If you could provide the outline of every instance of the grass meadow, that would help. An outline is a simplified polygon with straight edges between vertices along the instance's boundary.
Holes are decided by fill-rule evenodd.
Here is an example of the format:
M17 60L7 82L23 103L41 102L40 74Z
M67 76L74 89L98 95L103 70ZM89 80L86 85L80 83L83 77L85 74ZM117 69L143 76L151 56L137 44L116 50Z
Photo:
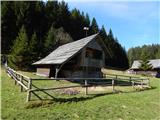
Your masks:
M117 94L109 94L109 92L105 94L97 94L86 95L82 94L69 96L65 95L64 96L56 94L55 95L56 100L50 101L41 101L37 100L26 103L26 92L20 92L20 86L14 84L14 81L9 77L7 75L4 69L2 67L1 72L1 116L2 120L160 120L160 79L154 78L150 78L152 88L147 90L139 91L121 92ZM48 86L50 85L59 86L59 84L76 84L67 82L59 83L53 81L47 82L43 81L38 85ZM32 77L36 77L32 73L22 72L24 74ZM108 72L119 74L125 74L120 71L112 71L112 70ZM128 90L128 88L123 88ZM83 94L83 89L82 92Z

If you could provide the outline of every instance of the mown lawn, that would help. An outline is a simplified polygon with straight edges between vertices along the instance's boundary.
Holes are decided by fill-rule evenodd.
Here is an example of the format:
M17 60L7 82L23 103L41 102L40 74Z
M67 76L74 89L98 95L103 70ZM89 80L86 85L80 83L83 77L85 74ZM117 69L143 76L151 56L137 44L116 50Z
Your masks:
M66 101L57 102L59 101L46 102L42 103L41 101L25 103L26 97L26 92L20 92L19 86L15 86L13 80L7 76L3 68L2 67L1 74L1 89L2 93L1 97L2 109L2 116L1 116L3 120L110 120L159 120L160 118L160 79L151 78L151 85L153 89L137 92L126 93L114 94L108 94L91 96L73 96L73 98ZM76 97L80 97L77 100ZM29 74L31 73L26 73Z

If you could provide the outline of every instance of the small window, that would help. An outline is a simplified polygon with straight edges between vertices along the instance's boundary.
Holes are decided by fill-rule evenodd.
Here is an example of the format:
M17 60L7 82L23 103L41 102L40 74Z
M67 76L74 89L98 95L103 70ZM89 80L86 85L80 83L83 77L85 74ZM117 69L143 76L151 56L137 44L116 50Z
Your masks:
M87 48L86 51L86 57L89 58L98 59L102 59L102 51L90 48Z

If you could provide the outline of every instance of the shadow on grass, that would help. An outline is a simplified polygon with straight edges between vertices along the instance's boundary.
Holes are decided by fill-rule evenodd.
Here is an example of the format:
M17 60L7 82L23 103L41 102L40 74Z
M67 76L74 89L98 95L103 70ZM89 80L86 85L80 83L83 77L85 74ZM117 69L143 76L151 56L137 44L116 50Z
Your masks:
M156 89L156 87L149 87L151 88L136 89L138 90L125 92L121 91L116 91L116 90L113 92L108 93L96 94L89 94L83 97L79 97L63 98L57 98L52 96L52 99L47 99L37 100L35 101L33 100L26 104L25 107L27 109L39 107L49 107L50 105L54 105L66 103L73 103L80 102L93 99L99 97L107 95L117 94L124 93L131 93L140 92L148 90Z
M60 97L58 98L54 97L51 99L44 99L36 101L33 101L33 100L26 104L25 108L29 109L30 108L42 107L41 106L47 107L52 104L58 104L69 103L73 103L80 102L93 99L97 97L106 96L104 95L114 94L112 93L103 93L101 94L91 94L87 95L84 97L79 97L65 98L60 98Z
M33 99L29 102L26 104L25 108L33 108L43 106L49 106L51 104L58 104L67 103L80 102L93 99L99 97L107 95L116 94L124 93L128 93L139 92L149 90L156 89L156 87L152 87L148 88L148 87L143 88L143 89L139 87L135 87L133 91L126 91L128 92L124 91L116 90L116 88L114 92L105 93L93 94L89 94L85 96L81 97L67 97L69 98L59 97L59 98L52 95L45 91L46 90L40 91L42 92L49 96L51 98L49 99L41 98L40 95L36 94L38 93L32 92L34 96L35 95L38 99L39 97L39 100L35 99L37 100L33 100ZM32 84L34 87L38 89L38 87ZM104 86L103 84L102 86Z

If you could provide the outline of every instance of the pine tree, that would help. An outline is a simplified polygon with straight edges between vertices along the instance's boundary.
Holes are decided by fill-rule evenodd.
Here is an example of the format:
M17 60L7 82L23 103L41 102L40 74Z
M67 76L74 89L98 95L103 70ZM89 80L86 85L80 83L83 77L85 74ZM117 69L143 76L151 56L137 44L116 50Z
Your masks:
M46 20L47 18L48 26L47 26L49 30L50 28L50 26L56 27L56 23L58 22L58 10L59 8L58 1L47 1L45 8Z
M110 29L108 34L108 38L111 40L115 39L114 38L112 30Z
M12 1L13 2L9 1L1 1L1 53L4 54L9 54L11 48L13 44L13 42L16 37L18 33L18 30L16 24L16 17L14 11L14 2Z
M21 28L19 33L16 39L15 40L14 45L13 45L11 53L9 59L9 65L14 68L17 69L26 69L28 65L28 57L31 57L27 55L29 55L28 44L28 39L25 28L23 25L22 28Z
M44 50L46 55L53 50L54 50L54 48L56 44L57 40L56 42L55 33L55 28L54 30L53 26L51 26L50 30L49 30L45 40L44 47L45 47Z
M141 64L139 67L140 69L145 71L150 70L152 69L152 65L150 64L148 60L144 60L140 62Z
M99 32L98 24L97 23L95 18L93 18L91 24L91 34L94 34Z
M30 57L29 56L30 60L29 60L31 64L36 61L38 57L38 52L37 54L38 51L37 50L38 46L37 48L38 45L37 40L38 42L37 37L37 36L35 32L34 32L29 43L29 48L28 46Z
M68 7L68 4L63 1L59 3L59 6L57 14L58 14L58 19L56 24L56 28L62 27L68 32L70 28L69 27L71 24L70 18L71 14Z
M160 59L160 45L159 48L156 53L156 56L154 56L158 59Z
M104 25L102 25L102 27L100 31L100 36L101 34L102 39L107 39L107 35Z
M147 61L145 60L150 59L150 57L148 49L146 45L145 44L142 48L141 55L141 60Z
M90 19L88 14L87 12L85 17L86 25L88 28L90 25Z

